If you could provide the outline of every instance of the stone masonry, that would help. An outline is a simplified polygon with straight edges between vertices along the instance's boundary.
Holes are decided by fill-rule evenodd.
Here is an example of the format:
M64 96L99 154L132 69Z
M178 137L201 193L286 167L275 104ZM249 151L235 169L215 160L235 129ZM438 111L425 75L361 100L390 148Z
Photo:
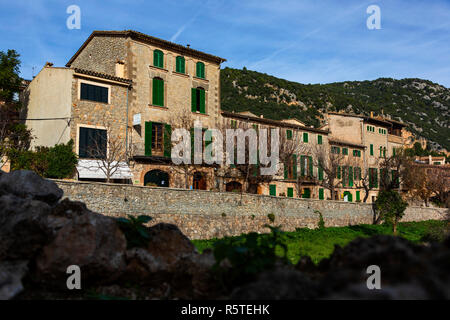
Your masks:
M283 230L290 231L303 227L316 228L319 220L318 210L322 213L326 226L343 226L361 224L370 224L373 220L373 210L371 204L291 198L223 192L135 186L62 180L56 180L57 185L64 191L64 196L71 200L84 201L89 209L109 216L142 215L149 215L154 218L153 223L165 222L176 224L182 232L192 239L208 239L216 237L231 236L251 232L267 232L266 224L281 225ZM419 207L409 206L402 221L443 220L450 214L448 209ZM272 224L269 219L268 214L273 214L276 218Z

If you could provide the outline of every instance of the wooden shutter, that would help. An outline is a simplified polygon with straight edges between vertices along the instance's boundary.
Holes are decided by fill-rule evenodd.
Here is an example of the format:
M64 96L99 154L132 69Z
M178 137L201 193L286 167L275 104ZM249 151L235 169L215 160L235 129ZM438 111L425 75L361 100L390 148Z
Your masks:
M152 91L152 104L155 105L162 106L163 104L163 97L159 96L162 94L163 96L163 92L161 92L161 87L163 91L163 82L161 79L157 78L153 78Z
M319 190L319 200L324 200L324 190L325 189L321 188Z
M197 92L196 88L192 88L191 91L191 110L192 112L196 112L196 106L197 96Z
M337 179L341 179L341 166L338 166L337 169Z
M293 178L296 179L297 179L297 155L295 154L292 155L293 167Z
M200 113L206 114L205 113L205 90L201 89L197 92L199 92L200 97L199 101L200 99Z
M301 171L301 175L302 177L305 176L305 161L306 157L305 156L301 156L300 159Z
M318 144L321 145L322 143L322 135L318 135Z
M309 176L312 177L313 177L313 167L312 156L309 156Z
M152 146L152 122L145 122L145 152L144 150L145 156L151 156Z
M171 157L171 125L167 124L165 124L164 127L164 156L167 157Z
M349 186L352 187L353 187L353 167L350 166L348 170L349 170L348 174L349 180Z
M374 153L373 150L373 144L370 144L370 154L372 157Z
M269 194L272 196L276 196L276 185L273 185L273 184L269 186Z
M308 133L304 132L306 133L303 133L303 142L307 143L308 141Z

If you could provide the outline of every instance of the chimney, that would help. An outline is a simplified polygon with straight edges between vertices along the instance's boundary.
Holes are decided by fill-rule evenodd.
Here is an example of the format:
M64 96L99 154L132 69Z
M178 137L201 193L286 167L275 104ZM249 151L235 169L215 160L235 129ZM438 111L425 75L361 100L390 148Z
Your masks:
M187 44L186 47L189 48L190 48L190 44Z
M370 112L370 117L373 118L373 111Z
M261 113L260 118L264 118L264 117Z
M44 66L45 67L52 67L54 64L51 62L46 62Z

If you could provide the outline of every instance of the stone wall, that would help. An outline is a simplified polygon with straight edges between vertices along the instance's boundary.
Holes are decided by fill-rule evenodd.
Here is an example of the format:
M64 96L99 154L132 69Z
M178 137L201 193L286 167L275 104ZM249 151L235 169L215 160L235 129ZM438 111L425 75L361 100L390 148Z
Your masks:
M273 213L275 217L274 225L282 225L283 230L292 231L296 228L304 227L315 228L319 220L319 215L316 210L322 213L326 226L341 226L372 223L373 216L372 205L368 204L342 202L265 196L235 193L230 193L164 188L98 183L66 181L59 180L55 182L64 190L64 197L71 199L85 202L89 209L111 216L122 216L126 214L139 215L143 214L152 216L154 223L163 222L174 223L188 236L192 239L204 239L234 235L251 232L268 232L264 225L270 222L268 215ZM444 219L448 213L448 209L427 208L419 207L408 207L403 221L415 221Z

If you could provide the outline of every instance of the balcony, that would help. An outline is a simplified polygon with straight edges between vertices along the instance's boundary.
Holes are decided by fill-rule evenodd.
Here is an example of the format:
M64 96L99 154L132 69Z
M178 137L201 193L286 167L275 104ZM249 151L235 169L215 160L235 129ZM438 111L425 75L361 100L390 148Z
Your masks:
M400 144L404 144L404 141L402 137L397 135L389 134L388 135L388 142Z

